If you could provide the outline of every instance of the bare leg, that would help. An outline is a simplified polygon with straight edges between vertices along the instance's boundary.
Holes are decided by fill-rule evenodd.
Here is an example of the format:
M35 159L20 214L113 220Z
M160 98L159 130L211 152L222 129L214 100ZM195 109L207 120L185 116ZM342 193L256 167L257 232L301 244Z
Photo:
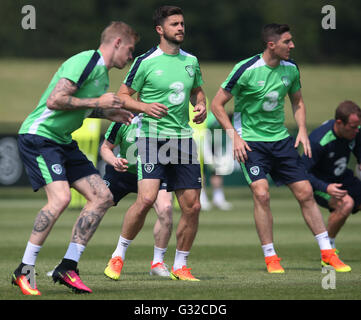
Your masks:
M158 218L154 226L153 232L155 241L155 246L159 248L167 248L168 244L172 231L173 222L172 217L172 194L164 190L160 190L158 194L157 198L153 206L157 214Z
M273 243L273 219L270 207L269 185L267 179L261 179L256 181L251 184L251 189L253 193L254 207L254 215L257 232L262 245Z
M200 203L200 189L188 189L184 190L177 190L176 194L180 207L182 211L181 217L179 221L176 234L177 242L177 250L184 251L190 251L198 229L199 217L199 213L201 208Z
M33 229L29 241L33 244L42 246L45 241L53 226L58 218L68 205L70 201L71 197L70 189L69 185L67 181L55 181L45 186L44 189L45 189L48 201L46 205L41 209L36 218L34 224Z
M74 188L84 195L87 200L86 204L82 210L73 228L71 241L86 246L93 235L106 212L113 204L113 198L111 193L100 176L96 174L90 176L80 179L73 184Z
M303 180L305 181L300 181L290 184L289 187L295 196L298 201L300 205L303 216L308 226L314 235L320 234L327 231L326 229L321 212L313 196L313 191L311 186L308 180Z
M154 203L157 197L159 189L160 181L159 179L145 179L138 181L138 195L135 203L130 207L125 215L122 228L121 236L126 239L133 240L139 232L143 226L145 221L146 216L148 212Z
M329 236L334 239L346 221L352 211L354 205L354 201L349 195L345 195L341 200L336 200L335 198L331 198L330 202L330 206L336 209L330 213L328 220L328 224L327 228Z

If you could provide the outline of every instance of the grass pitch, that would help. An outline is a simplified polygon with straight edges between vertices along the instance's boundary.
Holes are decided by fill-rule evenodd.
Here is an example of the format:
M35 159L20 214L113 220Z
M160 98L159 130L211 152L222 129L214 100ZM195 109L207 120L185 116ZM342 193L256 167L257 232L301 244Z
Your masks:
M117 243L121 225L125 211L135 199L134 195L128 196L108 212L84 252L79 264L81 278L94 292L90 295L75 295L66 287L55 284L46 276L46 272L52 269L64 255L70 239L72 226L79 212L73 209L66 210L57 222L38 256L36 269L38 274L37 280L38 288L43 293L41 297L24 297L18 288L13 288L10 284L10 276L21 260L37 212L44 203L45 196L43 192L33 193L29 190L4 188L0 189L0 253L0 300L160 300L301 300L357 300L361 298L360 284L361 264L361 255L359 249L361 222L361 215L357 214L350 217L338 236L337 243L341 253L341 258L352 267L352 273L336 273L335 288L323 289L322 284L326 275L321 273L320 258L318 246L311 233L304 223L298 205L287 188L271 188L271 204L274 216L275 247L282 261L286 274L272 275L266 272L263 256L253 221L253 206L248 187L226 189L227 198L233 203L233 210L226 212L213 209L208 212L201 212L199 231L188 261L194 275L202 280L196 283L177 281L149 276L150 262L153 255L153 238L152 231L155 219L155 211L150 211L144 227L128 250L120 281L113 281L105 278L103 271ZM174 230L165 259L167 265L172 266L175 250L175 230L180 214L179 210L174 210ZM329 214L323 210L325 220Z

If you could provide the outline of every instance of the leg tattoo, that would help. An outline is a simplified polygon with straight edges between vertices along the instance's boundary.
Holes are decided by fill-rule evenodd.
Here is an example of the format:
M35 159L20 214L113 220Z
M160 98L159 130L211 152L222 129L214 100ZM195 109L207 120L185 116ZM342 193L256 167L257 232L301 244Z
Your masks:
M50 226L53 224L54 220L54 215L48 210L44 210L42 209L37 216L35 220L33 230L32 232L33 234L40 233L44 231Z
M74 227L72 239L72 242L78 243L84 245L86 245L94 233L98 226L103 216L102 214L99 214L93 211L88 211L85 209L83 209Z

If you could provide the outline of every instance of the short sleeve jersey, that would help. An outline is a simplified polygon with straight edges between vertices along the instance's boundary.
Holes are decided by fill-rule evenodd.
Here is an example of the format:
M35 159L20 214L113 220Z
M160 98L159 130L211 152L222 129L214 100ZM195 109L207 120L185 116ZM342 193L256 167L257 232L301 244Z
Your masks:
M168 106L168 114L160 119L155 118L145 114L140 114L141 124L140 136L156 138L192 138L192 130L189 124L189 102L191 90L200 86L203 84L199 63L196 57L182 50L176 55L170 55L166 54L158 47L154 47L146 53L136 58L127 75L124 82L126 85L139 93L140 100L146 103L157 102Z
M19 131L19 134L36 134L51 139L60 144L69 144L72 140L71 133L81 127L84 119L91 113L92 109L60 110L54 110L48 109L46 103L49 96L61 78L65 78L75 83L78 88L74 96L80 98L95 98L100 96L108 90L109 84L108 70L100 51L91 50L80 53L70 58L62 64L53 77L45 92L43 93L37 106L24 121Z
M232 94L235 98L234 119L234 126L240 136L247 141L279 141L289 136L288 131L284 125L285 118L284 109L284 100L286 95L295 93L301 88L299 71L297 65L290 60L281 60L278 66L274 68L269 67L262 57L262 53L255 56L241 61L237 63L221 87Z
M132 119L132 123L129 125L125 125L121 123L112 122L109 127L105 135L105 139L114 145L120 147L117 157L124 158L128 160L128 172L132 173L137 174L137 167L136 163L137 157L137 146L135 142L138 130L138 118L137 116Z

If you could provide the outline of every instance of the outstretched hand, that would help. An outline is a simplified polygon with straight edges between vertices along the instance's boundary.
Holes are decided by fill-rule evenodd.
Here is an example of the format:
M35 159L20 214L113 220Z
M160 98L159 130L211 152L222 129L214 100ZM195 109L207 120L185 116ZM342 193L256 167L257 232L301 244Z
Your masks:
M119 122L123 123L127 125L130 125L134 116L132 113L126 110L121 108L122 109L108 109L104 110L104 114L107 119L114 122Z

